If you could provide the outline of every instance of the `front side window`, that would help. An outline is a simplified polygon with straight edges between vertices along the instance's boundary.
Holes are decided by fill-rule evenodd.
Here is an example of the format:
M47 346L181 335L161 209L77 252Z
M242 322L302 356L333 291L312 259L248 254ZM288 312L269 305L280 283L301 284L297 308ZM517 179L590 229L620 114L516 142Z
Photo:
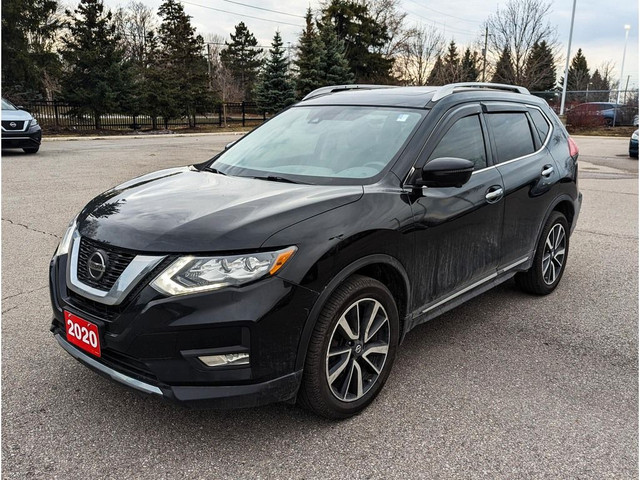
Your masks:
M429 157L430 160L445 157L451 157L460 158L472 161L474 164L474 170L478 170L486 167L487 165L485 146L481 123L478 115L472 115L458 120L452 125L440 141L438 145Z
M525 112L514 112L512 113L495 113L487 114L485 117L489 125L492 130L497 152L497 163L501 163L534 153L535 149L531 129Z
M264 124L219 156L211 166L225 175L248 177L279 177L304 183L335 184L363 183L383 171L407 141L426 111L413 109L349 106L302 106L291 108Z

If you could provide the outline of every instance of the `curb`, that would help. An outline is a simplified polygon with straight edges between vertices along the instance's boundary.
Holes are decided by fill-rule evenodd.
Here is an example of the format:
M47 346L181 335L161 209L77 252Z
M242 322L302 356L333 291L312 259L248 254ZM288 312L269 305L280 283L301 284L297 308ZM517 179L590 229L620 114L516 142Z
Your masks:
M190 137L224 136L241 136L249 132L210 132L206 133L196 133L162 134L136 135L116 135L94 136L43 136L43 142L68 141L106 140L139 139L163 138Z

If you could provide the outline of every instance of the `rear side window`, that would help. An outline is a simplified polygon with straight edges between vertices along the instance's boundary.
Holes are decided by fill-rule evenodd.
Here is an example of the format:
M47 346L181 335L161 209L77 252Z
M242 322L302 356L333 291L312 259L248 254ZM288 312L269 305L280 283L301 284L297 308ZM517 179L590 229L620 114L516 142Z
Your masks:
M448 157L454 157L469 160L474 163L474 170L478 170L487 166L485 147L483 134L480 120L478 115L472 115L458 120L451 126L431 155L429 159Z
M535 150L531 129L525 112L515 112L513 113L492 113L486 115L487 122L492 130L497 152L497 163L501 163L533 153Z
M535 109L531 109L529 113L530 113L532 119L536 130L537 130L541 143L544 143L550 129L549 124L543 114L539 110Z

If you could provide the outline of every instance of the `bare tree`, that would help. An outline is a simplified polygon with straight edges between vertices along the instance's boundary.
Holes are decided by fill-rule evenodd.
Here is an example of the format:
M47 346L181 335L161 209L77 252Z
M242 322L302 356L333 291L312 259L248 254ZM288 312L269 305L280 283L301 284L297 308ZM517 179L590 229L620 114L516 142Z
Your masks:
M556 52L558 44L556 30L551 25L548 19L551 7L551 3L544 0L508 0L504 7L498 7L495 14L490 15L486 22L489 33L489 49L495 60L507 47L511 52L516 84L523 84L526 79L526 63L534 44L544 41Z
M420 25L407 30L406 38L399 46L396 58L396 76L409 85L426 85L429 73L437 56L442 54L444 48L445 40L444 36L441 31L432 26L426 26Z
M157 30L158 26L158 20L154 10L143 2L131 0L126 7L119 7L114 14L114 21L116 25L117 31L125 48L126 54L129 59L137 63L141 64L145 61L146 43L150 32Z
M207 46L207 55L209 66L210 89L216 92L222 103L222 113L224 126L227 127L227 121L226 102L239 102L243 100L244 94L243 88L229 69L220 61L220 54L225 47L225 43L226 37L219 34L207 34L205 37L205 42Z
M376 53L379 53L388 58L395 56L400 53L406 40L407 40L410 30L405 29L404 24L407 13L402 10L400 0L367 0L366 4L372 17L376 23L383 25L386 27L389 38L385 44L378 48Z

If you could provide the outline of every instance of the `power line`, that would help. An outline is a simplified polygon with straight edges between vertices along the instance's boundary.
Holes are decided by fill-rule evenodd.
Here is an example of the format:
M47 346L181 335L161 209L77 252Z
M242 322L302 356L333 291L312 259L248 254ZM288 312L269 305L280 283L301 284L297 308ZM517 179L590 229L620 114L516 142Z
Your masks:
M409 0L410 2L415 4L421 7L432 11L439 14L459 20L471 23L478 24L480 24L484 22L482 22L475 20L470 20L460 17L442 12L439 11L430 7L421 4L413 0Z
M250 18L282 25L287 25L302 28L302 25L296 24L258 17L250 15L238 13L212 7L204 5L198 4L184 0L180 0L182 3L203 8L211 10L238 16L246 18Z
M474 37L477 35L468 31L455 28L450 26L445 23L424 17L414 12L409 11L405 9L408 14L415 16L426 22L440 25L451 32L456 33L462 35L466 35L470 37Z
M264 11L290 16L304 19L307 17L300 15L298 15L280 11L262 7L260 7L239 2L232 0L222 0L225 2L239 5Z

